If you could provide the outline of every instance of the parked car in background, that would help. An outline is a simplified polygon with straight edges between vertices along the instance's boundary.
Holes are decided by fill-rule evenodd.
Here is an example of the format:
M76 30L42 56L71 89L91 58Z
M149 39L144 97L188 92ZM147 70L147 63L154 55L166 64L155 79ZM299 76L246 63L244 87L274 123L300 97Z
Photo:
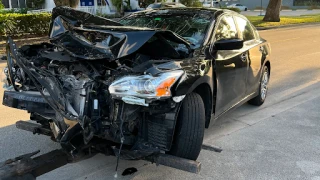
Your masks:
M231 8L237 8L242 11L246 11L249 9L247 7L241 4L232 4L226 7Z
M180 3L177 3L173 2L171 3L154 3L149 5L146 9L155 9L166 8L170 7L174 8L173 7L177 8L182 7L186 7L186 6Z

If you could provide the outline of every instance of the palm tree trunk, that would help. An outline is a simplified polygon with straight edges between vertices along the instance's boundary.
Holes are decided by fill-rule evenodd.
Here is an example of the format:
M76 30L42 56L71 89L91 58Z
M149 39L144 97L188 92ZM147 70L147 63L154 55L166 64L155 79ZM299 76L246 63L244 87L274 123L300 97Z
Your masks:
M280 11L282 3L282 0L270 0L268 6L266 10L266 14L263 19L263 21L272 22L280 22Z

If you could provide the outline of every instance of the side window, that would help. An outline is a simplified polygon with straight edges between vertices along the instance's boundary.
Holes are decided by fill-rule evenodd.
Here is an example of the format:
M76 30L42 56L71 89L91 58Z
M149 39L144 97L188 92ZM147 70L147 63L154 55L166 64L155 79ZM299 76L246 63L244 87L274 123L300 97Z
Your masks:
M254 31L253 30L249 22L246 20L240 17L236 16L235 15L235 19L238 26L239 32L239 33L241 37L244 41L247 41L255 39Z
M215 41L221 40L224 39L234 39L238 38L238 35L236 26L234 21L232 17L233 16L224 16L220 21L217 27L217 29L215 35Z

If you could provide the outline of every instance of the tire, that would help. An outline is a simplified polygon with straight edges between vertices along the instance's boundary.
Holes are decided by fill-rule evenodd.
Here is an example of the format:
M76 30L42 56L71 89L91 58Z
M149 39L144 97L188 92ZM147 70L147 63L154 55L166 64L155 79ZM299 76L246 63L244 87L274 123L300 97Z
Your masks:
M244 11L247 11L248 9L246 7Z
M260 83L258 91L259 91L259 94L255 97L247 102L249 103L249 104L257 106L261 106L264 102L267 96L268 85L269 79L270 76L269 71L267 66L264 66L260 79Z
M180 109L175 130L175 134L173 142L171 149L168 153L175 156L192 160L196 160L200 153L202 145L204 135L205 123L205 109L204 104L200 95L196 93L191 93L186 96L183 102Z

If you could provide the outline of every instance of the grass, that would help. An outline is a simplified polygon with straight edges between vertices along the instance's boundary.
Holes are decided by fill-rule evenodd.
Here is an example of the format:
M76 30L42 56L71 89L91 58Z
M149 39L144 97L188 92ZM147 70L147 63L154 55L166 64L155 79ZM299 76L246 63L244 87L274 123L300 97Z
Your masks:
M247 16L248 19L257 27L269 27L286 25L297 24L307 23L320 22L320 14L317 14L315 15L294 16L288 16L281 17L281 21L279 22L266 22L262 21L263 17L264 16Z

